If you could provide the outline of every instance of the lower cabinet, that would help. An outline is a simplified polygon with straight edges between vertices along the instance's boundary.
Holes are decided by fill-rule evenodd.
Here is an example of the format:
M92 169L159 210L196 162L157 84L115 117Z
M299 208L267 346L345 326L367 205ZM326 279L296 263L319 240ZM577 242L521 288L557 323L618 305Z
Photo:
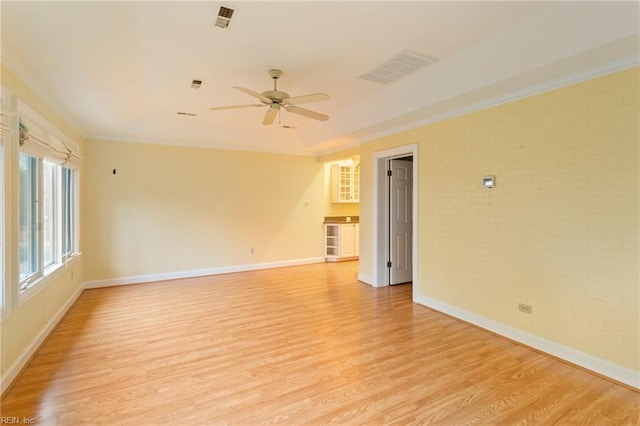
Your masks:
M359 223L342 223L338 224L330 223L324 224L325 232L325 236L324 240L325 246L325 257L327 261L337 261L358 259L359 255Z

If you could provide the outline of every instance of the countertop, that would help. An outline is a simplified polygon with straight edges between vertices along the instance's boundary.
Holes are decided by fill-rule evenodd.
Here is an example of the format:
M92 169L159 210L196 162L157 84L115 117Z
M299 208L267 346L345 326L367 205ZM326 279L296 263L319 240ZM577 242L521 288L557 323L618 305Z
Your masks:
M325 217L323 223L325 224L329 224L354 223L359 223L359 216L333 216L329 217ZM350 218L350 220L347 219Z

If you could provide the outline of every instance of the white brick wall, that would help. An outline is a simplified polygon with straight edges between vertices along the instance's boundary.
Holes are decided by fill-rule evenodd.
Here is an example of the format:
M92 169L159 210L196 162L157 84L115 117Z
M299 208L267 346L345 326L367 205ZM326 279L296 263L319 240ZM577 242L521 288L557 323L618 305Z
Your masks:
M640 111L640 68L635 68L369 142L361 146L362 182L360 211L361 223L361 274L370 275L373 270L368 228L373 216L372 164L374 152L419 142L419 295L535 335L640 373L639 183ZM481 187L481 177L495 174L497 186L491 190ZM533 306L533 315L522 314L516 309L519 301Z
M420 143L420 294L506 324L635 370L639 370L640 351L638 232L639 213L638 156L640 136L638 122L639 72L636 68L426 127L418 131ZM496 174L496 189L484 189L481 185L481 176ZM518 301L533 305L533 315L521 314L517 309Z

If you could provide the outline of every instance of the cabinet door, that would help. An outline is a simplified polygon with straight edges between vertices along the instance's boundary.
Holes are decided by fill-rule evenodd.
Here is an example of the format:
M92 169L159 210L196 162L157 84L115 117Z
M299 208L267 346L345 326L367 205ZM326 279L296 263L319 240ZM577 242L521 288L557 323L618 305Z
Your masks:
M340 226L340 257L348 257L355 256L355 224L344 224Z
M333 203L355 203L359 202L359 163L355 166L338 164L333 164L331 167L331 195Z
M351 198L353 202L359 202L360 192L360 165L358 162L352 169L353 173L352 174L352 182L351 186L352 192L352 198Z
M352 201L352 168L348 166L339 166L339 200L342 202L348 202Z

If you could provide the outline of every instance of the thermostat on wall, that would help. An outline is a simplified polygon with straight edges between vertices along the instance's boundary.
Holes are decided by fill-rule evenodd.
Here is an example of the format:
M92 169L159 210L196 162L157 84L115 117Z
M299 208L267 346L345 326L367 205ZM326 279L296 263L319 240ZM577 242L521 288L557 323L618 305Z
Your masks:
M484 187L489 188L493 188L495 185L495 176L484 176L482 179L482 183Z

